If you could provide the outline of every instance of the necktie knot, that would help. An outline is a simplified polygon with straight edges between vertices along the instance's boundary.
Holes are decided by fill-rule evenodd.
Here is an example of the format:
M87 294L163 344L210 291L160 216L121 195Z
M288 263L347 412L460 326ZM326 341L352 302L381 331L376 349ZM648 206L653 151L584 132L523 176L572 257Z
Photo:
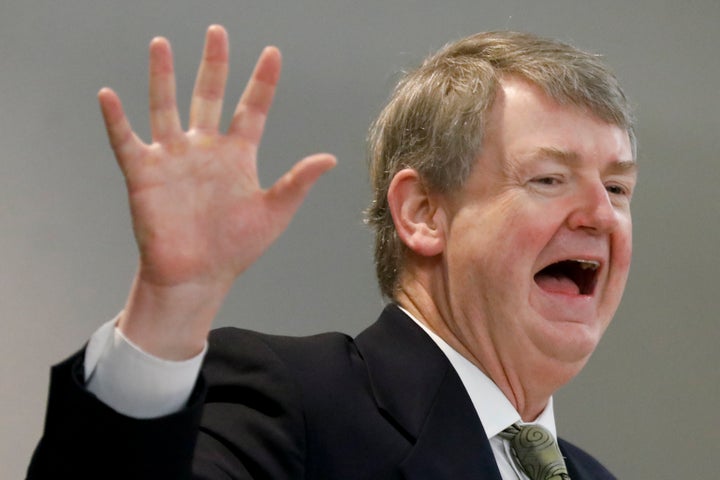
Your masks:
M532 480L569 480L569 476L561 453L557 444L551 433L543 427L536 425L522 425L514 424L500 433L501 437L508 439L518 463L527 476Z

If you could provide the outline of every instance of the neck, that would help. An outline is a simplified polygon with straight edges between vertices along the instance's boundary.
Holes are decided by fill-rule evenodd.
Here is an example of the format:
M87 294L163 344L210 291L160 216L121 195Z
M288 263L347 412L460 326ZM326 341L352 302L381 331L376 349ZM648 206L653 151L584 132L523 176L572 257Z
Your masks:
M568 369L566 365L557 365L553 358L538 362L526 360L519 362L511 352L505 352L498 349L491 338L481 329L477 329L479 323L463 321L463 316L453 311L449 302L442 301L445 297L435 294L420 281L404 281L394 299L416 318L472 363L494 382L519 413L523 421L532 422L544 411L552 394L576 373L575 369Z

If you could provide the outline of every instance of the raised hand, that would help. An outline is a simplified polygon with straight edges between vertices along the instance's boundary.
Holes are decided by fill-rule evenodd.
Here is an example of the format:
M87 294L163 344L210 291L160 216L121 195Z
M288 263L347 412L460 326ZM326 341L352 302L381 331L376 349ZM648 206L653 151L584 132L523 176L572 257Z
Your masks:
M98 95L112 148L126 180L135 236L140 254L140 266L119 326L130 339L147 351L163 358L180 359L194 355L201 349L216 313L235 278L252 264L285 229L314 182L335 164L335 159L325 153L304 158L268 189L262 189L258 182L256 157L265 122L279 77L281 60L279 51L272 46L264 49L237 106L227 133L218 132L228 68L228 43L225 29L212 25L207 32L206 43L192 98L188 131L182 130L175 97L175 82L171 50L167 40L157 37L150 44L150 120L153 144L144 144L132 130L116 94L109 89L102 89Z

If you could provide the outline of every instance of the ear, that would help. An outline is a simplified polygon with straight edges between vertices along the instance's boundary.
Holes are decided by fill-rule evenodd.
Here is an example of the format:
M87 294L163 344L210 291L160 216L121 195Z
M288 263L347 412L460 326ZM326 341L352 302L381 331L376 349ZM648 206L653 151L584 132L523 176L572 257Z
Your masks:
M403 169L393 177L388 192L388 203L397 233L402 242L412 251L419 255L428 257L437 255L443 251L445 244L445 237L443 213L437 202L437 196L432 194L426 187L417 171L410 169Z

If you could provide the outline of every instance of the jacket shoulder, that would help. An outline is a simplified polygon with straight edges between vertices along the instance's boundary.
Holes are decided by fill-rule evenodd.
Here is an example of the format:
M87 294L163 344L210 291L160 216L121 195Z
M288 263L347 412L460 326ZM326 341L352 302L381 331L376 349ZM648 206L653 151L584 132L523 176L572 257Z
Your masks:
M365 398L360 395L347 395L357 392L364 383L353 340L344 334L329 333L305 337L276 336L235 328L223 328L212 331L208 341L208 351L203 368L203 374L208 386L202 423L195 459L195 474L210 476L214 470L241 472L240 478L312 478L320 458L331 456L332 445L320 449L316 444L327 439L326 430L355 417L348 412L339 412L333 400L343 396L342 405L357 406L357 401L349 402L346 398Z
M338 364L344 357L353 356L356 350L352 338L342 333L325 333L309 336L297 337L273 335L232 327L226 327L211 331L209 338L205 372L209 380L217 373L227 374L240 368L257 368L259 364L283 370L290 370L294 374L300 373L296 370L312 369L322 366L327 368ZM332 363L328 364L329 359Z

